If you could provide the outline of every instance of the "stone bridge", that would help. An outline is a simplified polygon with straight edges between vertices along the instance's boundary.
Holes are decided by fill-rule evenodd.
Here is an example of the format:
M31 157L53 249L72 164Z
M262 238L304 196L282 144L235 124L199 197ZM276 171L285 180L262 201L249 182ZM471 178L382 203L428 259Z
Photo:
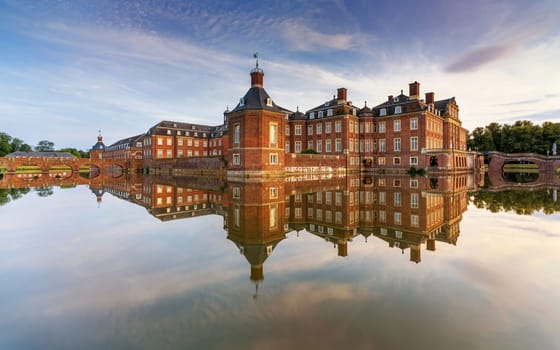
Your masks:
M560 156L546 156L534 153L523 153L509 154L498 152L489 152L488 175L490 183L490 187L495 189L508 187L512 187L512 182L505 180L503 174L504 165L513 162L522 162L533 163L538 166L538 178L535 182L521 183L514 185L518 188L534 188L546 186L560 186L560 179L556 173L556 169L560 168Z
M109 171L117 167L124 171L130 168L129 164L123 160L101 159L96 159L65 157L0 157L0 169L5 169L6 173L11 174L15 173L19 167L30 166L40 167L41 173L49 173L55 167L69 167L72 171L72 173L79 173L80 168L89 167L90 169L95 169L102 173Z

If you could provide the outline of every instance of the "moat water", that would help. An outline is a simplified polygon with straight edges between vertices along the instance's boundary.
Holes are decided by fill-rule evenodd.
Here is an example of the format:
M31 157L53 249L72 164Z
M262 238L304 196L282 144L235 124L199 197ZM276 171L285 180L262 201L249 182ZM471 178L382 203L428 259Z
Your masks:
M27 184L23 181L3 177L0 186L0 280L0 349L457 349L560 349L560 201L556 187L532 187L517 183L496 189L473 177L422 178L380 176L344 178L302 176L262 183L187 178L127 177L92 180L90 184L72 185L53 178L38 188L6 189Z

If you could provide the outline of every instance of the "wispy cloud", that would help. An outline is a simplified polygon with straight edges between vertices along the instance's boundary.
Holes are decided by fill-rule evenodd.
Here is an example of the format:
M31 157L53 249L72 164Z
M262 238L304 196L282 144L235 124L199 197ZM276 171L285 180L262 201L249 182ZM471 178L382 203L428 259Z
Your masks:
M310 52L316 50L348 50L355 47L355 40L353 40L353 36L349 34L328 34L314 30L302 23L295 21L286 21L283 25L283 34L289 48L293 50Z
M507 46L497 45L499 46L494 46L479 48L475 49L464 54L457 59L444 69L448 72L454 73L463 72L468 72L476 70L486 65L504 58L514 52L516 46Z

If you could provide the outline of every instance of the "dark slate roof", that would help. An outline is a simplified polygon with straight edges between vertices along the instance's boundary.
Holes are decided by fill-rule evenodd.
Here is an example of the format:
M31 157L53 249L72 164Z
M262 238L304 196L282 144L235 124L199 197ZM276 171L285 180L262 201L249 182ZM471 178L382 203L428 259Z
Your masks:
M77 158L77 157L69 153L63 152L29 152L17 151L4 156L9 158L20 157L37 157L62 158Z
M232 111L233 112L249 109L261 109L285 113L292 113L291 111L278 105L272 101L272 105L267 105L267 101L270 97L266 91L263 87L253 86L248 91L242 99L243 101L243 105L241 105L241 101Z
M118 145L126 145L133 146L135 142L139 139L144 136L144 134L140 134L128 138L122 139L110 145L108 148L113 148Z
M211 133L211 127L207 125L180 122L168 121L161 121L153 126L148 130L146 134L151 135L164 135L168 134L167 131L168 129L176 132L171 134L175 135L178 130L182 131L197 132L202 132Z
M358 115L358 116L363 117L368 117L373 116L372 110L367 106L367 103L365 103L363 108L359 110Z
M269 255L266 250L268 246L272 245L272 250L273 252L279 242L285 238L277 239L277 240L261 244L243 244L243 242L228 236L228 240L229 239L239 248L243 248L243 253L248 262L252 265L256 265L263 264Z
M455 100L455 97L452 97L447 99L436 101L434 103L434 108L440 110L442 116L443 115L444 115L448 104Z
M374 107L374 109L402 104L404 104L410 101L409 97L401 93L400 95L393 97L392 101L387 100L384 102Z
M289 116L289 120L305 120L306 118L305 114L299 111L299 108L297 111L293 113Z
M93 145L90 151L93 151L104 150L106 147L102 141L98 141L97 143Z

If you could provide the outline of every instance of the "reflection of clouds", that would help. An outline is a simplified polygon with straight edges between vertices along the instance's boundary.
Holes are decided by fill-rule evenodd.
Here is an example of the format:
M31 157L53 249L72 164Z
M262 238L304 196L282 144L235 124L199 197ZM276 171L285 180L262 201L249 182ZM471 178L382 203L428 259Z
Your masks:
M542 217L489 212L471 207L463 216L458 246L438 243L436 252L421 252L429 255L420 265L413 264L396 249L389 249L384 241L371 237L366 244L360 236L349 243L349 257L341 258L330 243L302 231L298 239L293 232L276 247L264 266L265 280L260 283L257 301L253 299L254 288L249 279L249 264L226 237L220 217L212 216L161 223L148 216L142 208L105 195L101 210L97 210L94 197L84 188L70 191L56 190L48 207L40 207L34 223L22 222L24 229L18 248L0 244L1 272L11 283L0 290L0 329L10 329L11 335L30 342L48 339L61 339L59 344L51 342L53 349L64 342L104 347L108 343L121 344L125 347L157 347L164 343L170 348L376 348L528 348L553 348L558 336L555 329L560 311L558 300L559 282L554 279L558 264L558 240L543 239L544 234L551 234L559 219L559 214ZM66 211L65 224L38 234L32 225L54 222L53 215ZM6 235L2 227L1 243L15 241L15 234ZM20 273L28 275L28 280L22 282ZM69 205L79 214L68 213ZM87 224L80 220L85 213Z

